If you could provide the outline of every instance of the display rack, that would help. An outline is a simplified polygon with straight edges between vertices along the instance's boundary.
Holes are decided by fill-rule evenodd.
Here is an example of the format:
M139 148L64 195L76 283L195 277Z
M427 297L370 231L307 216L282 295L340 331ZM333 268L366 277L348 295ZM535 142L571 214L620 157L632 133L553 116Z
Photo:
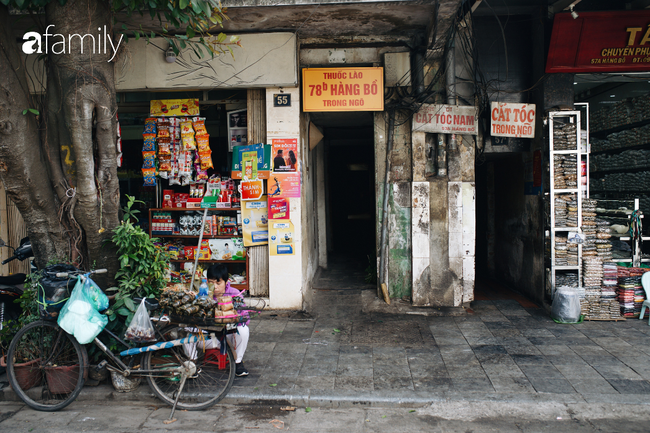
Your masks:
M613 260L616 262L627 263L631 262L634 267L639 267L642 262L650 262L650 258L642 258L643 241L650 241L650 236L644 236L637 230L632 229L630 235L630 229L625 236L613 234L616 240L629 242L631 247L631 258L617 258ZM631 200L614 200L614 203L634 202L633 209L627 210L623 210L624 206L620 206L616 209L604 209L599 213L605 217L614 218L621 220L625 219L628 227L633 226L634 222L632 220L633 216L632 211L641 219L645 219L639 208L639 198Z
M203 212L205 209L195 208L151 208L149 211L149 236L152 237L167 240L181 240L184 245L195 247L200 237L199 235L184 235L169 233L163 233L153 230L152 215L155 212L166 212L179 214L184 213ZM229 265L229 271L236 266L240 269L245 266L246 278L243 283L235 283L231 282L231 286L239 290L248 290L249 286L249 268L248 251L244 246L244 260L199 260L198 264L208 264L221 263ZM242 238L240 230L237 235L223 235L205 234L201 236L203 240ZM211 214L236 214L241 208L215 208L208 211ZM172 259L170 263L183 263L193 261L195 259Z
M577 273L577 288L582 288L582 249L581 244L577 242L577 263L573 265L558 265L556 254L556 238L560 233L568 238L570 233L581 233L583 191L581 187L581 162L584 154L588 153L588 147L583 153L581 143L581 111L557 111L548 113L548 120L550 163L550 227L549 231L550 237L550 259L551 297L555 292L558 273ZM577 224L569 226L557 224L555 199L565 194L575 194L577 205ZM576 165L576 187L564 188L556 188L556 156L565 156L567 160L575 159ZM576 131L569 136L563 131L564 138L573 141L573 134L575 134L575 146L559 146L560 133L556 130L556 126Z

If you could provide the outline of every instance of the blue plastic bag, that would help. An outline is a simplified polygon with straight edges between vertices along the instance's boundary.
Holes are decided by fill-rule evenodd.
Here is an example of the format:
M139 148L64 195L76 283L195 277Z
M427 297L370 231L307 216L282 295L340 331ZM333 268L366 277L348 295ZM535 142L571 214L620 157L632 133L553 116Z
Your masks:
M104 329L108 322L108 317L99 313L98 309L104 306L108 307L108 300L105 294L93 283L87 278L82 278L80 275L69 299L62 309L60 313L57 321L60 327L70 334L74 336L80 344L87 344L93 341L96 336Z

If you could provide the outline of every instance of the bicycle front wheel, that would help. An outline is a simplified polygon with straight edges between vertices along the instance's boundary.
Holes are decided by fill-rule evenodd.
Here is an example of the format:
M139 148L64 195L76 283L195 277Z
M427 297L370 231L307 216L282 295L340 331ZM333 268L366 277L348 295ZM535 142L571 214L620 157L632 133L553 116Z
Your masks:
M145 352L142 362L145 370L160 372L148 374L147 379L152 390L158 397L169 405L173 405L180 385L181 379L180 375L173 375L169 372L185 367L191 371L191 375L186 380L177 404L178 408L189 410L202 410L210 407L224 398L232 387L235 375L235 362L233 354L228 345L225 356L220 357L218 348L204 350L204 343L198 342L149 352ZM161 331L164 341L170 341L196 335L201 332L195 328L185 328L171 325ZM209 341L209 335L203 335L205 339Z
M13 339L9 347L7 355L7 375L12 388L21 400L33 409L44 411L56 411L65 407L77 398L84 384L84 373L87 368L85 349L78 343L74 337L68 334L54 323L46 321L37 321L27 325L20 330Z

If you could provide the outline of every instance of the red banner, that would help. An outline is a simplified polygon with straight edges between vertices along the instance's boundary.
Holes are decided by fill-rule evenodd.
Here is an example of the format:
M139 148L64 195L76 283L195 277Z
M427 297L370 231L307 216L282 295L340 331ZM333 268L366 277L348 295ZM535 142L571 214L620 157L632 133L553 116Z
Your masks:
M644 10L634 11L586 12L580 12L578 18L574 19L569 13L555 14L554 22L546 68L546 73L588 73L650 71L650 11Z

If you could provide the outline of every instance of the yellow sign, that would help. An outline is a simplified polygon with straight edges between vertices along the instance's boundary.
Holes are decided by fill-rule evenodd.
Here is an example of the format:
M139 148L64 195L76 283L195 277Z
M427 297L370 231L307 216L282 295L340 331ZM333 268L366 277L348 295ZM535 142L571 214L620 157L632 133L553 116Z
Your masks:
M384 111L383 67L361 67L359 68L303 68L303 112L311 112L356 111Z
M153 116L167 117L180 116L199 116L199 108L198 99L175 99L173 100L154 100L150 101L150 115Z

